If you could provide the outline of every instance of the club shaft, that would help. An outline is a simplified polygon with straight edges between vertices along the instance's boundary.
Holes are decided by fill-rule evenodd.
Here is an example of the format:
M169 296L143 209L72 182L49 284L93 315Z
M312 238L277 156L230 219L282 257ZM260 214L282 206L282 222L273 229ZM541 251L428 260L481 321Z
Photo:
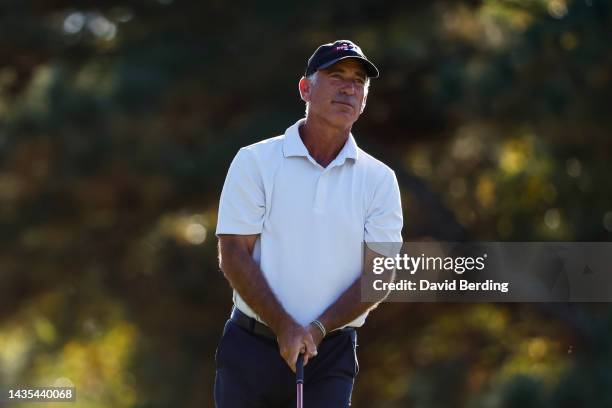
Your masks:
M297 403L297 408L303 408L303 384L299 383L297 385L297 399L296 397Z
M303 408L303 393L304 371L304 354L300 353L298 356L296 363L296 380L297 390L296 394L297 408Z

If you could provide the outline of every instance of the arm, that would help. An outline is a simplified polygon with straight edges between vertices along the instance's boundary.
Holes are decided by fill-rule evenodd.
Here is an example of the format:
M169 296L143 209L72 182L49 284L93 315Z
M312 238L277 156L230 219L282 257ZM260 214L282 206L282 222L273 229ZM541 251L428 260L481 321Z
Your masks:
M373 194L366 218L364 228L365 242L374 243L398 243L402 241L401 232L403 220L399 187L394 173L386 170L377 184ZM318 319L325 327L329 331L343 326L355 319L367 311L373 309L388 296L389 291L380 293L380 298L373 302L361 302L361 284L365 274L372 272L373 260L375 256L381 256L366 246L363 272L340 297L325 310ZM387 270L377 278L387 282L392 282L395 276L395 270ZM310 324L309 329L317 345L320 341L322 333L314 326Z
M328 332L344 326L358 317L367 311L372 310L389 295L389 289L385 292L380 292L380 298L373 302L361 302L361 282L364 274L372 271L373 258L380 255L371 250L366 246L365 259L363 273L360 277L356 279L346 291L342 293L340 297L325 310L318 319L325 327ZM322 333L314 325L310 325L309 330L314 339L317 346L322 339ZM379 276L380 279L387 282L392 282L395 277L395 270L388 270Z
M305 364L309 357L316 355L316 347L308 331L294 320L285 310L272 291L261 270L252 258L253 249L258 235L247 235L219 234L219 264L222 271L231 285L251 308L261 317L277 336L281 355L294 372L298 353L302 350L306 351Z
M298 353L302 349L307 350L305 361L309 355L316 355L316 349L308 332L294 321L286 312L270 288L261 270L252 258L253 248L262 228L266 205L263 179L256 155L247 149L240 149L231 164L222 190L219 207L219 214L216 233L219 238L219 265L230 284L259 316L264 320L277 336L281 355L294 371Z

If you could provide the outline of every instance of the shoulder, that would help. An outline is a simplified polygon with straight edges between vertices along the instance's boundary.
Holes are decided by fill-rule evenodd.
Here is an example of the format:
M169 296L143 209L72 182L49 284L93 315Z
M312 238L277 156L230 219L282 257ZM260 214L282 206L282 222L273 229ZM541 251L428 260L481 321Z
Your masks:
M244 150L256 155L277 151L282 148L285 137L285 135L281 135L259 141L250 145L241 148L240 151Z
M284 139L284 135L282 135L263 140L240 148L233 161L233 165L248 166L258 165L261 163L268 163L277 159L282 153L282 148Z
M395 172L386 164L360 148L359 149L359 159L357 161L366 173L370 181L375 184L382 183L380 182L395 180Z

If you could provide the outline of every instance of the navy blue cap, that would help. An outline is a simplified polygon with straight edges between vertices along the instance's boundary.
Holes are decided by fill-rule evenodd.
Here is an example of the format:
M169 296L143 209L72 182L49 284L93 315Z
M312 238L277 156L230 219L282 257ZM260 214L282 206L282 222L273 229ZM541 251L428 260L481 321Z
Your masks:
M329 43L319 46L309 60L305 72L305 76L309 76L318 70L327 68L341 60L349 58L359 59L363 64L368 77L379 77L379 72L376 66L366 58L359 46L348 40L338 40L333 43Z

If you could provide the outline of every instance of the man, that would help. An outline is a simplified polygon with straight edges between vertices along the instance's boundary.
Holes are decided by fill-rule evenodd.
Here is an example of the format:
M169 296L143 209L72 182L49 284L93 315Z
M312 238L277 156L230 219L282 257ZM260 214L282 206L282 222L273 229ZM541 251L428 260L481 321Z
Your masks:
M295 365L299 353L305 353L304 407L349 407L354 379L358 370L356 355L356 328L363 324L368 313L377 303L361 303L360 277L364 269L364 242L401 242L402 215L399 188L393 171L357 147L351 128L365 108L370 78L378 76L378 70L354 43L344 40L320 46L309 59L304 77L299 80L299 92L306 105L306 117L287 129L283 135L242 148L232 162L221 195L217 229L220 267L234 290L234 308L217 349L216 362L215 400L218 408L263 407L295 407Z

